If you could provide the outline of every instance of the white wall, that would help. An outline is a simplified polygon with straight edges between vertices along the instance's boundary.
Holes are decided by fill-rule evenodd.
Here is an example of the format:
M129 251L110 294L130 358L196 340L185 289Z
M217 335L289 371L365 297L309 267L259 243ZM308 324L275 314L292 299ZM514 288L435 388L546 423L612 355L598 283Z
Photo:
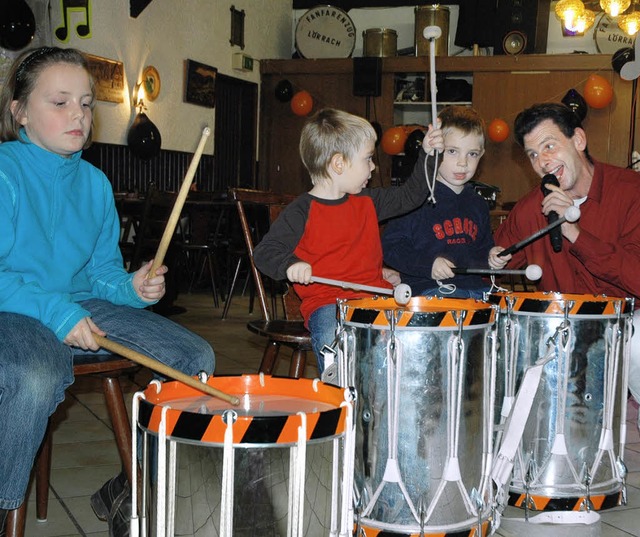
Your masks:
M96 108L96 141L107 143L126 144L127 131L135 115L130 94L146 65L154 65L160 73L162 91L156 100L147 104L147 114L161 131L163 148L191 152L195 150L204 126L214 127L215 110L183 102L183 60L191 59L217 68L219 73L259 83L259 59L290 57L291 29L291 0L153 0L137 18L129 17L129 0L91 0L92 33L90 38L81 38L74 32L67 43L59 42L52 31L61 25L60 1L52 0L51 12L52 44L60 46L73 46L89 53L123 62L126 75L124 103L117 104L99 101ZM230 5L245 12L245 49L230 44ZM255 59L253 72L244 72L232 69L232 54L242 51ZM72 28L83 21L82 14L71 12ZM211 136L204 153L213 154L213 140Z
M82 39L73 31L68 42L62 43L54 36L54 31L61 23L60 2L55 0L27 0L41 10L49 6L52 45L76 47L90 53L123 62L126 76L124 102L118 104L99 101L96 110L96 141L125 145L127 132L135 114L131 104L130 93L146 65L154 65L159 71L162 85L160 94L156 101L148 103L147 114L158 127L163 137L163 148L191 152L195 149L204 125L214 126L214 110L183 102L183 60L191 59L216 67L220 73L259 83L259 59L290 58L295 49L295 29L299 19L307 10L291 10L291 0L153 0L137 18L129 17L129 0L90 0L92 31L90 38ZM397 8L353 9L348 12L356 28L355 48L352 56L362 56L362 33L369 28L392 28L398 32L398 49L414 47L414 7ZM593 29L583 37L562 37L560 25L552 11L556 2L552 1L548 37L548 53L570 53L577 50L589 53L598 53ZM242 52L239 46L230 46L230 5L245 12L245 53L254 58L254 71L249 73L232 69L232 53ZM449 55L468 54L472 52L454 46L458 6L450 6ZM84 21L80 13L71 12L72 28ZM209 139L205 151L212 154L213 139ZM487 48L483 53L492 53Z

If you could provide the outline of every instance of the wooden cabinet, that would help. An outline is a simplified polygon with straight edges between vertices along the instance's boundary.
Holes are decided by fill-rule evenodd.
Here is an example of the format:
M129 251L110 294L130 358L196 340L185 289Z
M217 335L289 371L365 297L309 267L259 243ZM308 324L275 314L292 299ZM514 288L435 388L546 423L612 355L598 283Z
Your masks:
M612 68L610 55L545 55L458 57L437 57L436 74L466 75L473 84L472 104L488 123L498 116L512 126L517 113L536 102L560 102L568 90L575 89L583 95L584 85L590 74L597 73L611 82L614 92L613 102L604 109L589 109L584 124L588 137L589 150L593 158L621 166L628 165L631 149L631 131L635 124L632 118L632 82L622 80ZM274 93L276 84L283 79L290 80L295 91L306 90L314 97L314 111L324 107L340 108L379 123L383 131L394 125L395 79L407 73L424 73L428 80L428 57L395 57L382 59L381 96L373 98L353 96L352 59L310 60L262 60L261 65L262 87L260 129L260 186L279 192L298 194L310 188L310 181L300 161L298 151L299 134L306 118L294 115L288 103L279 102ZM539 183L522 151L511 135L505 142L497 143L487 140L487 150L475 179L501 188L500 203L515 201ZM391 157L379 150L376 158L378 166L370 186L388 186L391 179Z

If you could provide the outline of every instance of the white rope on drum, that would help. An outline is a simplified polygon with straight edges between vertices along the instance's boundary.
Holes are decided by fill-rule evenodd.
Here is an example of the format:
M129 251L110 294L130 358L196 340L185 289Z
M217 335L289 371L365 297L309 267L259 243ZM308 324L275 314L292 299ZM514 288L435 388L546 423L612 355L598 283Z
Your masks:
M399 416L400 374L402 363L402 345L400 340L396 338L393 322L391 328L391 334L386 348L387 356L387 384L388 388L387 401L388 453L384 475L379 485L368 504L362 512L362 516L365 517L370 514L384 487L388 483L397 483L416 521L419 521L419 516L403 481L398 462L398 430Z
M346 406L347 410L345 424L344 445L343 478L344 482L343 487L341 516L340 537L351 537L354 517L354 510L352 498L350 492L353 486L354 478L355 454L355 435L354 412L354 402L344 401L340 406ZM349 387L345 390L350 392Z
M220 528L220 537L233 537L234 476L235 464L233 441L233 426L237 418L236 412L232 410L226 410L223 414L223 420L226 425L223 450L222 486L221 501Z
M291 447L290 452L290 488L289 524L288 537L302 537L304 529L304 503L305 481L306 455L307 421L307 416L303 411L296 414L300 417L300 425L298 428L298 439L296 445Z

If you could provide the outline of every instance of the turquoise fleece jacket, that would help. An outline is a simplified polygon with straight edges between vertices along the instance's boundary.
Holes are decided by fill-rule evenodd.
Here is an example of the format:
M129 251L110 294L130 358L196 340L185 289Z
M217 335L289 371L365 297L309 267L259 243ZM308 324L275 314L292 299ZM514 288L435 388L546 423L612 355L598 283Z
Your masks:
M23 129L20 140L0 143L0 311L17 313L38 319L62 341L79 320L91 315L77 303L92 298L104 299L115 304L142 308L150 305L138 297L133 288L133 275L126 272L119 247L120 224L110 183L102 172L81 158L81 151L66 158L48 151L30 142Z

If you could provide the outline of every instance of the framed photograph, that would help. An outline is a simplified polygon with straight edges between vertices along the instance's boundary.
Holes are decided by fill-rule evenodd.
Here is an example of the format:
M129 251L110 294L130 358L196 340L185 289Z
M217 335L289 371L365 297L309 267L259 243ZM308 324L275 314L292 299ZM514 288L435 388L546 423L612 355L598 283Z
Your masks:
M89 69L94 79L97 100L116 103L120 103L124 101L124 68L122 62L88 54L85 54L89 65Z
M191 60L186 60L185 65L185 94L184 98L185 102L211 108L215 108L215 91L217 72L217 68L210 66Z
M233 46L239 46L243 50L245 45L244 40L244 28L245 10L237 10L233 4L230 8L231 19L230 38L230 44Z

